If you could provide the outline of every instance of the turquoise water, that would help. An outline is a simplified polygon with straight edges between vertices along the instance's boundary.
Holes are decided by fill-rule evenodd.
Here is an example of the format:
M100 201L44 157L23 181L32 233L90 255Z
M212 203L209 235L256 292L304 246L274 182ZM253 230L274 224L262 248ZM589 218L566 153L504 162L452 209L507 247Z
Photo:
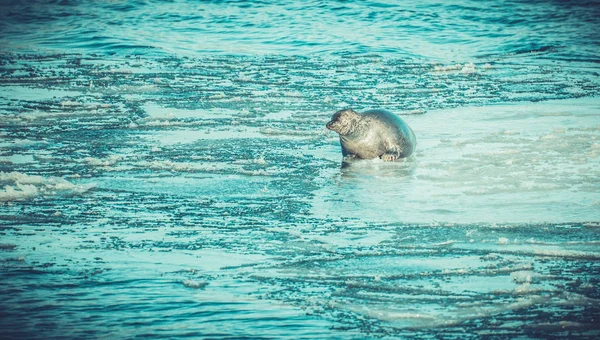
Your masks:
M0 331L2 338L294 338L320 339L405 338L597 338L600 294L600 68L600 3L557 1L418 1L258 2L230 1L114 1L5 1L0 4ZM383 107L402 116L418 136L415 156L395 163L367 159L343 167L338 137L324 127L333 113L346 106L360 110Z
M306 1L300 2L278 1L127 1L31 1L27 6L18 1L3 2L2 44L12 48L53 50L60 53L154 54L198 56L232 54L305 56L312 55L329 56L339 54L381 54L397 58L416 57L439 61L470 61L474 58L534 53L552 54L551 59L598 63L598 43L597 32L600 10L597 1L464 1L449 3L438 1Z

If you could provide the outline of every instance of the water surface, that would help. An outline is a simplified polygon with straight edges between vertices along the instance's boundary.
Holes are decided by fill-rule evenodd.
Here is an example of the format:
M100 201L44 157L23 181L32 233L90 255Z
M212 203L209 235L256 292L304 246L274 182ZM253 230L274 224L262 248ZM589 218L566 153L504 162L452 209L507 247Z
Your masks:
M458 3L361 1L354 2L120 1L34 1L25 5L15 1L0 4L0 330L6 338L372 338L516 338L597 338L599 331L600 132L598 2L463 1ZM335 111L345 107L390 109L411 125L419 142L414 157L394 163L370 160L343 165L337 136L323 127Z

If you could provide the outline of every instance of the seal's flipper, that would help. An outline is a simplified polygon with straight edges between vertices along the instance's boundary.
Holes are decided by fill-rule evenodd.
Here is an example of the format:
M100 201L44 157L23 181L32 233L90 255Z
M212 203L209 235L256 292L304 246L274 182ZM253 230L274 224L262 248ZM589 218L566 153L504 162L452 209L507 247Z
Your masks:
M380 156L380 157L382 160L387 161L394 161L398 158L398 154L395 152L387 152Z
M399 158L401 158L402 152L402 150L400 146L396 145L389 147L387 151L382 155L380 157L382 160L387 161L394 161Z

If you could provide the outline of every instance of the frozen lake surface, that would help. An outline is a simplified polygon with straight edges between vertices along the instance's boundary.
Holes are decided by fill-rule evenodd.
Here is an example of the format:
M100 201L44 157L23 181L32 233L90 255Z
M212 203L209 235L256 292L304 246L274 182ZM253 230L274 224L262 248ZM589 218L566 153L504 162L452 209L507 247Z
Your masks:
M211 2L195 7L190 1L99 4L85 1L25 8L15 2L1 5L0 53L0 333L9 338L314 338L591 338L600 337L600 114L597 23L598 5L580 5L512 3L509 11L500 0L484 8L473 1L451 6L432 2L407 3L405 7L374 1L328 7L313 1L306 5ZM391 164L373 159L343 163L337 135L324 127L334 111L346 107L357 109L386 108L402 116L418 136L415 156ZM351 34L332 24L345 15L353 26L372 28Z

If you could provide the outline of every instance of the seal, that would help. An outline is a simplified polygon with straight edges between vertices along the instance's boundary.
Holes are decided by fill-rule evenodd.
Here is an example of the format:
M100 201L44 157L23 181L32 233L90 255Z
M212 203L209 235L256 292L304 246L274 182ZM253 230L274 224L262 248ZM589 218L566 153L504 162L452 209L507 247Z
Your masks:
M381 109L370 110L360 113L350 109L345 109L337 112L332 116L331 120L325 127L339 134L343 157L368 159L379 158L385 161L392 161L410 156L416 148L416 138L413 131L401 118L389 111Z

